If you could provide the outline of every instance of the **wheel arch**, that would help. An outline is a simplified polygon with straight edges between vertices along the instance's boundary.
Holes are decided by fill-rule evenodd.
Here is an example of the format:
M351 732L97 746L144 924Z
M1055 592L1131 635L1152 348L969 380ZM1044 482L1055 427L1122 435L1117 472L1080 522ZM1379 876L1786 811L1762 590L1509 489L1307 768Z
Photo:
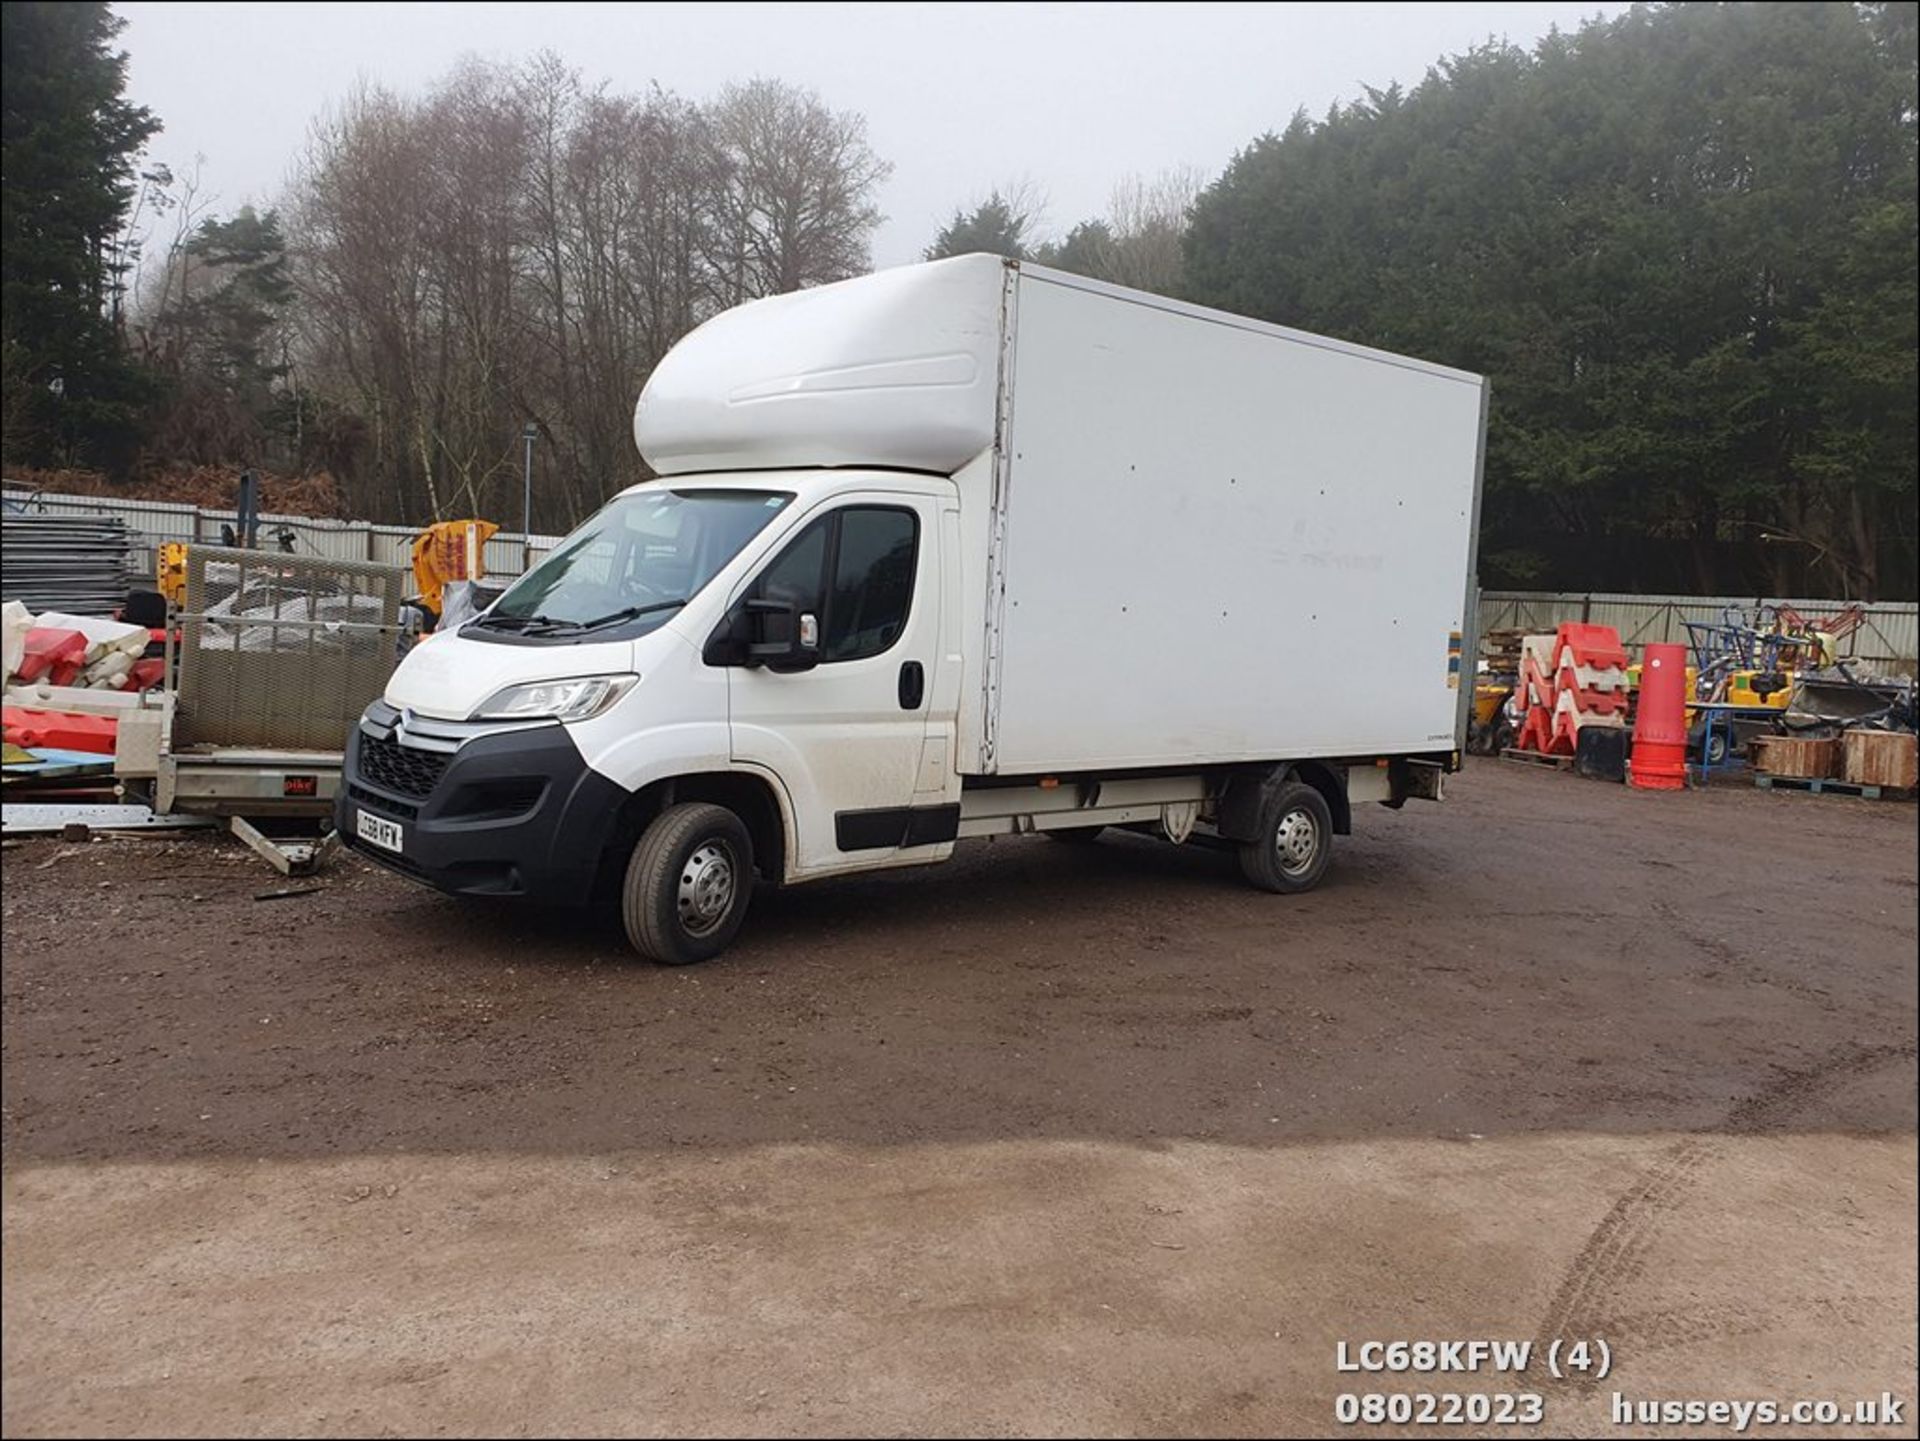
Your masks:
M1256 770L1237 773L1228 782L1216 806L1215 825L1221 836L1238 841L1252 841L1259 833L1259 820L1268 796L1291 779L1313 786L1327 803L1335 835L1351 835L1352 813L1346 786L1344 768L1317 759L1294 762L1281 762Z
M601 857L596 880L596 892L616 894L628 859L648 825L669 807L686 802L705 802L722 806L740 817L753 844L755 873L762 879L777 885L785 880L791 820L786 800L772 778L747 770L697 771L655 779L631 793L621 805Z
M1305 761L1294 764L1290 776L1312 785L1327 802L1332 819L1334 835L1350 835L1352 830L1352 816L1344 769L1338 769L1321 761Z

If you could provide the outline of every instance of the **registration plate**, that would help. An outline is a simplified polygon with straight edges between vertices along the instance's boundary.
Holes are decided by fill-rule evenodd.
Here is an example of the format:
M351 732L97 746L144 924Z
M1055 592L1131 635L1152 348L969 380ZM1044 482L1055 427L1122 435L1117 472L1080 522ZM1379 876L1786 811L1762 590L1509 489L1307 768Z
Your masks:
M397 853L403 850L403 828L399 823L379 817L361 809L357 814L357 835L373 845Z

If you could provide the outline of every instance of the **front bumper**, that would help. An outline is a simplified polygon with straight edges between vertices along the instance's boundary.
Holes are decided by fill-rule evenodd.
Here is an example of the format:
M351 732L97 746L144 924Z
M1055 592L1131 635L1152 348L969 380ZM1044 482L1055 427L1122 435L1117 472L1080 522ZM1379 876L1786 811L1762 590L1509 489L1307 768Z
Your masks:
M448 748L443 736L432 749L408 744L396 712L378 702L348 737L335 822L342 842L357 853L404 876L452 894L527 898L545 903L582 904L590 898L606 844L629 793L588 766L565 727L555 723L475 735ZM401 826L399 852L376 845L359 834L361 811Z

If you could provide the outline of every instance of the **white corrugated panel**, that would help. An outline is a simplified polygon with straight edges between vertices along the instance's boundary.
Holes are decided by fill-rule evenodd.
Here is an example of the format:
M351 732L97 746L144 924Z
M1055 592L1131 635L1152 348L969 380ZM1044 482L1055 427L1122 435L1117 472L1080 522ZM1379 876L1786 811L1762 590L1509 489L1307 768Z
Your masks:
M292 553L313 557L359 562L367 559L366 527L363 523L287 515L278 513L262 513L256 543L266 550L279 545L278 532L291 531L294 537Z
M1920 605L1880 604L1866 607L1867 619L1862 628L1841 643L1841 649L1849 654L1910 664L1920 660Z
M377 525L368 526L368 558L380 563L406 567L411 567L411 546L419 532L414 528Z

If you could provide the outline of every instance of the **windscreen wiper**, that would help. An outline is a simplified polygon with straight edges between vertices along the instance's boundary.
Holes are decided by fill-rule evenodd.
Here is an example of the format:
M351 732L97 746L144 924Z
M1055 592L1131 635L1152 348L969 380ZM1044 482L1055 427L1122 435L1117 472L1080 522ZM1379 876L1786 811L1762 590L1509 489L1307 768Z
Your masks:
M487 612L476 618L471 624L485 628L497 628L518 631L524 630L533 625L546 625L554 623L551 619L540 615L522 616L491 612Z
M629 606L594 619L582 622L554 620L545 622L551 628L561 628L574 633L594 630L652 613L680 607L688 603L687 598L677 598L640 606Z

